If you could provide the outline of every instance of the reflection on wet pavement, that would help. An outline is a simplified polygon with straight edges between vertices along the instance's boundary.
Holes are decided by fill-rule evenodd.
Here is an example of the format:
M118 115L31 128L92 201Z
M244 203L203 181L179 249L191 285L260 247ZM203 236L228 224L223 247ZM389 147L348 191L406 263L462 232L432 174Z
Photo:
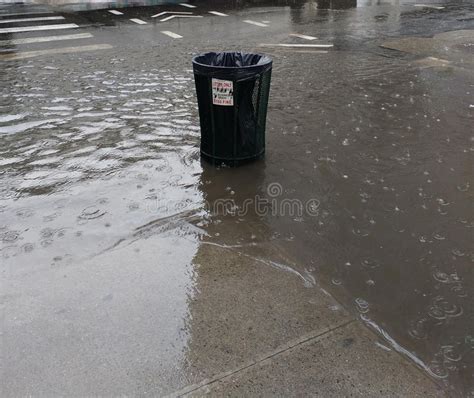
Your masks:
M10 347L29 333L20 327L33 322L39 330L48 330L61 342L65 334L78 344L85 334L91 350L97 349L99 332L84 325L71 326L80 308L100 324L109 327L117 350L136 342L134 333L144 340L134 358L147 365L160 356L159 372L165 380L183 378L185 383L208 377L214 367L247 358L201 357L205 333L219 337L228 327L220 318L211 331L205 321L211 311L226 312L208 305L226 294L226 281L232 280L248 293L239 307L230 298L218 305L233 306L248 320L249 352L252 344L267 350L283 342L290 323L306 333L316 323L317 311L308 307L303 316L291 312L291 306L276 307L261 316L276 331L271 343L250 327L259 321L246 311L255 301L270 309L275 292L291 286L291 300L309 302L317 289L329 290L370 327L386 337L393 348L410 357L454 394L473 395L472 123L474 116L471 32L464 25L474 10L459 3L446 3L448 12L386 5L331 11L336 2L300 2L266 13L264 18L284 19L291 31L278 36L282 41L298 40L287 35L294 31L334 43L336 50L316 56L268 49L276 59L268 120L267 159L238 169L213 168L199 161L199 126L191 71L186 61L202 47L199 37L159 52L141 50L156 38L150 33L131 39L124 55L119 48L103 57L71 55L68 57L3 64L0 76L0 257L8 275L4 300L13 303L6 310L8 324L16 332L8 336ZM314 211L299 214L272 211L285 200L313 203ZM426 59L437 56L461 68L434 67ZM152 385L154 372L122 375ZM122 360L115 352L101 352L110 367ZM210 32L210 46L223 46L221 35ZM39 367L47 349L28 359ZM225 45L241 46L241 37L228 37ZM218 353L229 351L235 341L223 341ZM52 316L65 329L57 330L46 320ZM262 44L262 36L252 36L247 46ZM222 258L223 266L215 269L209 258ZM106 310L110 301L128 311ZM264 210L255 208L256 198L264 199ZM97 379L105 372L104 364L97 364ZM128 41L116 34L114 46ZM267 275L285 275L277 282ZM190 371L176 375L176 367ZM169 383L181 387L183 380Z
M316 3L318 4L317 5L318 9L330 9L334 10L343 9L347 9L355 7L357 7L357 0L321 0Z

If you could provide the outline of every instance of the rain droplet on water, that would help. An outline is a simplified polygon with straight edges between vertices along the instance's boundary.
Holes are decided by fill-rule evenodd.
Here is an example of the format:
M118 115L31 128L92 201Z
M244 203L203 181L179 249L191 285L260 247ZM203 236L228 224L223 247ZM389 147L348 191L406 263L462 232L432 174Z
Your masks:
M424 339L427 335L426 329L426 325L427 319L423 318L412 322L410 326L409 333L413 338L418 339Z
M469 190L470 186L469 182L466 182L466 183L458 185L457 188L460 192L467 192Z
M368 258L366 258L361 261L362 266L369 268L376 268L380 266L380 265L376 260Z
M106 212L94 206L90 206L90 207L85 208L79 216L80 219L85 220L89 220L96 219L104 215Z
M355 301L358 311L362 313L367 313L369 310L369 303L365 300L362 298L356 298Z
M453 254L457 257L462 257L466 254L464 252L457 248L456 248L452 250L452 254Z

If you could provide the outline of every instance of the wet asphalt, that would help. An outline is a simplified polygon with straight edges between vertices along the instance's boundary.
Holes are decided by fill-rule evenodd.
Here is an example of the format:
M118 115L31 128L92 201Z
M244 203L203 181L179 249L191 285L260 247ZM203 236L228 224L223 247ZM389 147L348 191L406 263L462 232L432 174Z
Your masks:
M353 320L356 330L340 338L345 349L353 338L373 379L384 380L391 368L369 362L389 349L417 367L449 396L474 397L474 356L472 163L474 106L474 8L471 2L391 2L361 1L355 9L349 1L324 2L285 1L241 2L190 2L196 8L160 3L129 8L112 7L123 15L116 15L94 4L0 5L0 20L61 16L65 19L0 23L0 254L2 265L2 346L6 395L168 394L190 385L198 391L199 383L231 369L240 372L257 353L268 353L320 328L331 330ZM199 159L200 132L191 62L192 55L208 51L238 50L264 52L274 59L264 159L238 168L214 167ZM214 395L291 395L296 390L231 390L215 384ZM78 25L70 29L2 33L2 29L64 23ZM311 391L312 371L298 370L300 393ZM394 391L395 379L384 395L424 395L419 391ZM192 13L183 18L151 17L166 11ZM332 361L321 353L316 370ZM328 397L353 391L323 390ZM294 45L328 44L334 47L290 47ZM424 383L406 376L407 386ZM377 395L370 389L357 391L361 395ZM376 334L359 344L369 329ZM239 383L248 387L253 384L244 376ZM374 336L384 348L373 345Z

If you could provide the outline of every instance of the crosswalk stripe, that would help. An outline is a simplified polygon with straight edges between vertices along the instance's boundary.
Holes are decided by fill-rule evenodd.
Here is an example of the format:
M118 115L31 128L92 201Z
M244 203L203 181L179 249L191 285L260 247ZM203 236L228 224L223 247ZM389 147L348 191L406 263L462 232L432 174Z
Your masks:
M436 10L441 10L445 8L444 6L429 5L423 4L415 4L412 6L416 7L429 8L438 9Z
M162 16L168 14L173 14L188 15L192 15L192 12L181 12L169 11L165 11L151 16L151 18L154 18Z
M326 54L330 53L328 51L318 50L314 50L306 49L308 50L289 49L282 49L283 53L288 53L307 54Z
M196 8L196 6L190 4L184 3L180 3L179 5L189 8Z
M160 20L160 22L165 22L169 20L171 20L175 18L202 18L202 16L200 15L172 15Z
M52 30L67 29L78 28L80 27L76 24L73 23L69 24L64 24L46 25L30 26L20 27L4 28L0 29L0 34L5 33L13 33L28 32L35 31Z
M148 23L140 19L136 18L131 18L130 21L134 22L134 23L142 25L146 24Z
M48 14L52 14L55 12L47 11L38 11L36 12L19 13L15 13L5 14L0 13L0 17L6 17L17 16L36 15Z
M215 11L209 11L209 13L217 16L221 16L224 17L229 15L227 14Z
M56 20L61 20L66 19L62 16L51 16L49 17L40 17L28 18L10 19L0 20L0 24L9 23L29 22L39 21Z
M23 44L38 43L54 41L71 40L91 38L94 36L89 33L79 33L81 34L61 35L54 36L36 37L20 39L6 40L0 40L0 44L7 44L16 45Z
M263 23L258 22L250 20L244 20L243 22L257 26L262 27L266 27L269 26Z
M289 35L295 37L296 37L308 40L315 40L318 38L316 37L300 34L293 33Z
M123 13L119 11L115 10L108 10L108 12L114 15L123 15Z
M182 36L172 32L168 31L162 31L160 32L166 35L175 39L182 38Z
M290 47L299 48L331 48L335 45L331 44L289 44L283 43L285 44L279 43L281 44L261 44L258 46L265 47L281 47L292 48Z
M23 59L30 58L43 55L60 54L73 53L80 52L101 50L105 50L113 48L113 46L106 44L98 44L96 45L78 46L72 47L54 48L54 49L31 51L19 52L11 54L0 54L0 60L7 60L5 61L14 60L18 60Z

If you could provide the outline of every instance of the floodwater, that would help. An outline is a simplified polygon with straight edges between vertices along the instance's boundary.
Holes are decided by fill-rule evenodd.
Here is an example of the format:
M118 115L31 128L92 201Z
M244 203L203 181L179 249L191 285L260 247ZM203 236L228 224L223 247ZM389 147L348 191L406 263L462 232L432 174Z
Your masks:
M291 266L262 260L268 266L296 274L301 280L301 289L323 287L390 343L448 389L463 396L474 396L474 332L473 172L474 70L472 66L472 41L444 51L449 67L422 63L429 55L422 52L406 54L378 47L386 39L394 40L401 35L429 37L439 32L473 28L474 8L462 2L446 3L448 11L408 9L390 4L331 12L303 2L271 12L293 30L315 35L336 45L336 50L324 54L268 49L275 60L267 129L267 151L265 159L236 169L215 168L199 161L199 124L189 59L200 48L198 41L168 48L170 57L158 57L139 46L125 54L118 47L106 57L63 58L2 63L0 75L0 255L10 276L50 268L65 268L114 249L140 242L144 253L148 237L157 236L167 263L191 261L204 243L252 250L268 240L294 257ZM172 297L188 295L194 270L166 268L162 270ZM210 39L237 44L231 36ZM186 307L185 299L174 306ZM248 48L262 42L258 37Z

